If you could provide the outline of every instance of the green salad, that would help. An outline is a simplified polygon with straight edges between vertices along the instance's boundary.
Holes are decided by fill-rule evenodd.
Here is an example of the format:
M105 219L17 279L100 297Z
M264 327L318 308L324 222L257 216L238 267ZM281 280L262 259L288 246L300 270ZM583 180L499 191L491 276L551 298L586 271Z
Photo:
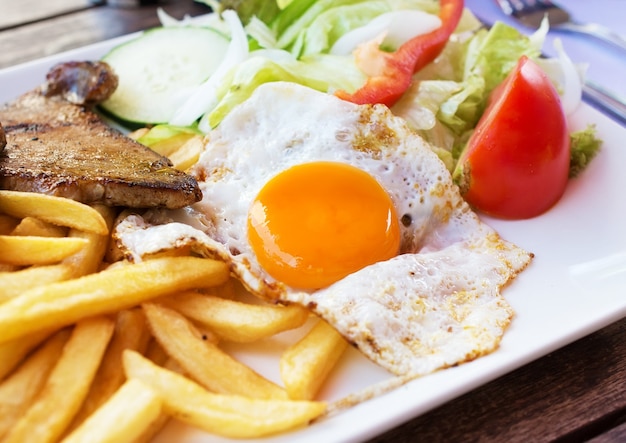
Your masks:
M215 12L199 18L178 20L160 11L162 27L148 31L138 38L115 48L103 58L111 64L120 77L120 87L102 107L105 111L123 121L152 128L140 141L148 146L182 132L209 133L236 106L244 101L263 83L279 81L295 82L340 97L354 97L371 82L380 87L381 62L404 60L408 43L448 25L444 8L463 8L434 59L413 72L409 80L390 102L378 101L389 106L394 114L401 117L428 142L452 172L487 107L492 93L512 73L521 57L526 57L541 66L558 92L565 116L574 113L580 102L584 69L573 64L561 48L557 48L559 56L552 59L542 58L542 48L549 26L547 22L530 37L501 22L487 28L460 1L402 0L275 0L227 1L204 0ZM600 144L591 125L582 131L572 132L569 140L572 157L570 176L578 174L598 151ZM400 87L385 77L386 86Z

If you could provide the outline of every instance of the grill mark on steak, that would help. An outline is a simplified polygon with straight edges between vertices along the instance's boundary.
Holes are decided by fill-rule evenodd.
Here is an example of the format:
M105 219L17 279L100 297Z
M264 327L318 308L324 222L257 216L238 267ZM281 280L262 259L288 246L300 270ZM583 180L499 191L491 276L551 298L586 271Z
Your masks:
M191 176L173 168L170 160L129 138L103 122L100 117L87 106L72 104L65 99L59 89L59 95L46 96L51 90L48 84L27 93L0 109L0 118L6 134L6 146L0 150L0 189L36 192L69 198L89 204L102 203L111 206L123 206L135 208L163 207L172 209L184 207L200 200L202 195L196 180ZM66 87L71 87L71 82L67 82Z

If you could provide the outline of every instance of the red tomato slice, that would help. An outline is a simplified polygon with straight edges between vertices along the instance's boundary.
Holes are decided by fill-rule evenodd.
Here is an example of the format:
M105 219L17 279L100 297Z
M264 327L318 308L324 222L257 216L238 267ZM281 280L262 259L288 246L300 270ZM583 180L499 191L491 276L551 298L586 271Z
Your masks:
M480 211L502 218L519 219L537 216L552 207L561 197L567 184L570 158L569 137L566 120L557 91L542 69L524 55L504 82L493 91L486 109L460 158L454 176L466 201Z

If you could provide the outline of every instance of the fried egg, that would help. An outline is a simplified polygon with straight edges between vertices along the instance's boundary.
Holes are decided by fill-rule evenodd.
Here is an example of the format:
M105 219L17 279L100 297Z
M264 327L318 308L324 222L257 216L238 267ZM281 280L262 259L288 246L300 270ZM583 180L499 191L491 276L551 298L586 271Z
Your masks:
M453 183L447 169L427 143L384 106L359 106L293 83L277 82L260 85L249 99L235 108L207 138L206 148L192 171L203 191L203 200L183 213L152 211L143 217L131 216L117 226L116 235L129 256L137 261L144 255L188 243L199 253L227 261L234 273L251 292L270 301L301 304L331 324L366 356L396 375L421 375L482 356L496 349L514 313L499 291L530 263L532 255L502 238L470 209Z

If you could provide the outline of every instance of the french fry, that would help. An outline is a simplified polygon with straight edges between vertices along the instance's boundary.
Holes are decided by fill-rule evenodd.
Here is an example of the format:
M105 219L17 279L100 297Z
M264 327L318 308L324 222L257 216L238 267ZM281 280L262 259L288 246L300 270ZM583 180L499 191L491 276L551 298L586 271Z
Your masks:
M170 416L163 412L161 414L138 436L133 440L133 443L147 443L152 442L154 438L163 428L170 420Z
M145 127L144 127L137 129L127 134L128 137L134 139L132 140L136 140L143 136L149 132L149 128Z
M175 372L181 373L182 371L177 363L169 357L154 338L151 342L147 351L144 355L153 363ZM141 435L136 438L133 443L148 443L152 441L154 437L170 420L170 416L162 409L158 418L153 421L144 431Z
M249 438L266 436L306 425L325 411L327 405L323 402L253 399L236 395L212 394L190 379L158 366L134 351L125 351L123 359L127 378L136 378L147 384L161 396L164 410L173 417L211 433L233 438Z
M63 227L54 225L34 217L29 216L22 219L18 225L12 230L11 235L18 236L29 236L52 237L63 237L67 234L67 229Z
M0 272L0 304L32 288L69 279L73 274L72 268L65 264L54 264L56 265L39 266L35 266L11 272Z
M10 236L0 236L0 248L3 252L0 260L5 263L22 266L33 265L44 265L56 263L76 253L88 244L87 240L80 238L61 237L63 238L49 237L23 236Z
M319 389L347 347L347 342L338 332L324 321L320 319L311 330L299 341L284 352L280 360L280 371L282 379L290 399L305 400L314 398Z
M157 366L161 366L173 372L182 373L182 369L176 361L169 357L157 340L153 337L144 356ZM147 443L151 441L154 436L163 428L170 418L168 414L162 411L160 416L145 430L143 434L136 439L133 443Z
M0 343L0 381L13 370L27 354L50 336L53 331L49 330L43 330L31 334L22 336L16 339Z
M204 142L202 137L198 136L194 136L188 140L170 154L168 156L175 168L184 171L188 170L192 166L197 163L200 156L204 150Z
M290 329L294 329L303 325L309 316L309 311L298 305L285 306L271 305L255 305L190 291L167 298L163 303L213 331L224 340L243 343L256 341Z
M100 266L108 248L109 242L109 236L101 235L96 233L83 231L75 229L71 229L68 234L69 237L76 238L82 238L88 241L88 245L78 252L64 259L63 263L71 266L73 270L73 276L78 277L93 273L99 270ZM107 230L111 229L115 215L113 208L102 205L95 205L94 209L99 212L107 224Z
M9 235L15 228L19 223L20 219L4 214L0 214L0 235Z
M150 144L150 148L154 151L160 154L169 158L171 154L177 150L189 140L197 136L192 133L183 132L172 136L154 143Z
M0 343L5 342L41 330L66 326L86 317L106 313L110 313L129 308L150 299L175 292L218 285L226 281L229 275L228 266L222 262L208 259L189 257L176 257L151 260L129 266L115 267L79 278L34 288L0 305Z
M55 334L21 364L12 375L0 384L0 440L13 426L28 407L45 382L48 376L70 335L70 329L65 329Z
M0 263L0 272L14 272L20 269L22 268L20 266L3 263Z
M112 236L109 236L109 241L107 249L105 256L105 261L110 263L114 263L125 259L124 254L115 240ZM114 231L118 224L122 222L125 218L132 214L135 214L135 212L129 209L123 209L115 218L112 227L110 231Z
M107 224L99 212L87 205L70 199L43 194L27 192L0 190L0 212L19 218L31 216L56 225L69 227L106 236L108 232Z
M54 442L61 436L80 406L86 395L114 329L114 322L107 317L101 316L83 320L77 323L59 359L54 367L41 391L32 404L7 435L2 443L22 443L28 441L35 441L41 443Z
M211 391L218 393L247 395L248 397L270 399L286 399L286 394L284 390L260 375L247 366L234 359L210 342L203 340L202 336L188 320L176 311L153 303L144 303L142 306L145 312L153 334L164 349L192 378Z
M163 348L156 339L152 337L148 344L147 348L144 354L146 358L150 359L151 361L160 366L164 366L169 359L169 357Z
M118 443L133 442L159 417L161 410L161 401L156 392L137 379L132 379L125 382L105 403L83 422L83 424L64 439L62 443Z
M157 340L152 337L146 351L143 355L153 363L173 371L181 373L182 371L177 363L169 357ZM136 437L133 443L147 443L151 442L153 438L167 423L170 419L170 417L165 411L161 410L159 417L152 422L143 432L140 436Z
M148 343L151 338L142 309L121 310L116 316L115 329L111 340L93 381L88 394L69 428L71 430L76 428L88 417L114 394L125 383L125 376L122 366L122 354L125 349L133 349L142 353L146 350Z

